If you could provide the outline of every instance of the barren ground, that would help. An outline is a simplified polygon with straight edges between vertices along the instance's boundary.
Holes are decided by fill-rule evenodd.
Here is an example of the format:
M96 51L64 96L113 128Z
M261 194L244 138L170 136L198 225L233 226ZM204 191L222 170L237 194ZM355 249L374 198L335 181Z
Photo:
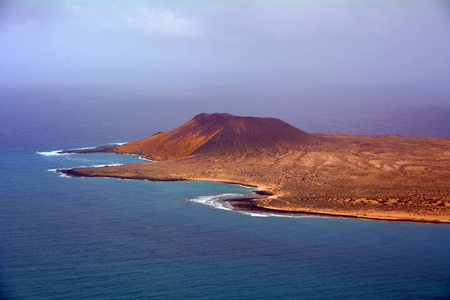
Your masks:
M198 179L233 182L257 186L274 195L264 198L251 200L258 206L278 210L324 213L376 219L450 223L450 138L388 136L322 135L316 135L324 140L312 145L274 152L260 150L237 155L232 153L218 156L199 155L173 160L111 167L75 169L68 174L79 176L94 176L159 180Z

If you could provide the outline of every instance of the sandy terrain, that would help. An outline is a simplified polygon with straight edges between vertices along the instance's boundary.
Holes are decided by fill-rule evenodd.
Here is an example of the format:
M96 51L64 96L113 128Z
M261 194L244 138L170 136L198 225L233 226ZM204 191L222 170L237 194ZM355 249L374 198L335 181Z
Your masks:
M254 205L275 210L322 213L326 214L376 219L450 223L450 138L386 136L323 135L317 134L318 141L295 147L253 150L235 153L222 153L218 155L199 154L172 160L111 167L74 169L65 173L75 176L94 176L159 180L170 180L191 179L214 180L254 185L274 195L264 198L250 200Z

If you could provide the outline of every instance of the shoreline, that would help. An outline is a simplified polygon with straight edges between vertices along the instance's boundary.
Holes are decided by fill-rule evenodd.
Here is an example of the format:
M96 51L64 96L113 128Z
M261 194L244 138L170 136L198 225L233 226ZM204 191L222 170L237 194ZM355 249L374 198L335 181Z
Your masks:
M136 180L142 180L160 182L193 181L210 181L233 185L238 185L256 189L252 192L262 197L247 197L224 199L219 200L230 204L234 211L239 212L258 213L277 214L281 216L299 216L312 215L325 217L338 218L360 219L371 220L397 222L414 222L434 224L450 224L450 221L432 220L424 220L404 217L400 218L393 218L370 216L355 214L349 214L303 210L293 210L281 209L259 205L254 202L276 195L263 189L263 188L256 185L248 184L237 182L221 180L202 178L154 178L146 176L136 176L100 175L90 175L81 173L76 171L77 168L72 169L58 169L55 171L70 177L89 177L108 178Z
M79 168L74 168L76 169L58 169L55 171L66 175L70 177L81 178L81 177L96 178L94 177L101 178L111 178L120 179L127 180L125 179L132 180L143 180L159 182L168 182L183 181L187 181L190 179L178 178L166 178L168 179L155 178L144 176L124 176L102 175L91 175L83 174L75 170Z
M283 209L267 208L269 207L260 206L254 203L254 200L264 199L262 198L243 197L241 198L224 199L220 200L229 203L233 208L233 210L239 212L239 211L253 213L259 213L276 214L280 216L292 217L299 216L313 216L335 218L361 219L364 220L385 221L394 222L414 222L434 224L450 224L450 222L436 220L434 221L421 220L404 218L393 219L378 217L363 216L357 215L353 215L338 213L331 213L308 211L297 210L293 211Z

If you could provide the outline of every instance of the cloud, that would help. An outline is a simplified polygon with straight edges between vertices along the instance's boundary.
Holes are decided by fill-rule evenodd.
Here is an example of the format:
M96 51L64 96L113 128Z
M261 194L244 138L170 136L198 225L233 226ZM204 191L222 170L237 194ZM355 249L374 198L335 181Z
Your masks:
M195 20L186 17L178 13L166 9L162 10L153 10L146 7L142 7L137 14L133 16L127 15L125 18L126 24L131 28L141 31L150 36L171 37L186 37L193 38L200 37L202 34L200 27Z
M218 1L0 1L0 26L7 30L0 30L0 64L4 70L16 70L18 66L40 70L54 69L56 75L62 67L75 77L87 70L96 70L98 77L112 78L121 74L137 74L132 78L166 78L169 82L176 72L184 81L192 78L192 72L198 72L198 81L205 79L223 81L221 75L227 72L234 81L260 82L260 78L267 78L267 82L274 81L309 84L351 84L396 83L408 85L435 84L448 85L450 34L450 19L447 14L449 5L441 1Z
M198 20L170 6L162 5L165 3L141 3L119 2L106 3L78 2L71 2L69 4L73 12L80 18L85 19L95 26L104 30L109 30L119 32L126 32L136 34L141 34L147 37L154 38L172 39L181 38L197 38L202 36L203 32Z
M48 26L64 19L71 13L65 2L53 1L48 2L44 1L33 2L31 1L0 1L0 30L9 29L15 26L23 26L31 23L35 26Z

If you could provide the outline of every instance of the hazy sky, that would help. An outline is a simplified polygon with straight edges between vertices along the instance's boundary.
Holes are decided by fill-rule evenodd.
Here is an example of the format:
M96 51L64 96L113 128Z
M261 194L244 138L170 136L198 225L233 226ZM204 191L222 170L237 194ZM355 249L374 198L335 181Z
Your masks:
M121 85L125 86L158 85L212 85L216 84L334 86L375 86L379 85L450 88L450 1L222 1L0 1L0 78L2 86Z

